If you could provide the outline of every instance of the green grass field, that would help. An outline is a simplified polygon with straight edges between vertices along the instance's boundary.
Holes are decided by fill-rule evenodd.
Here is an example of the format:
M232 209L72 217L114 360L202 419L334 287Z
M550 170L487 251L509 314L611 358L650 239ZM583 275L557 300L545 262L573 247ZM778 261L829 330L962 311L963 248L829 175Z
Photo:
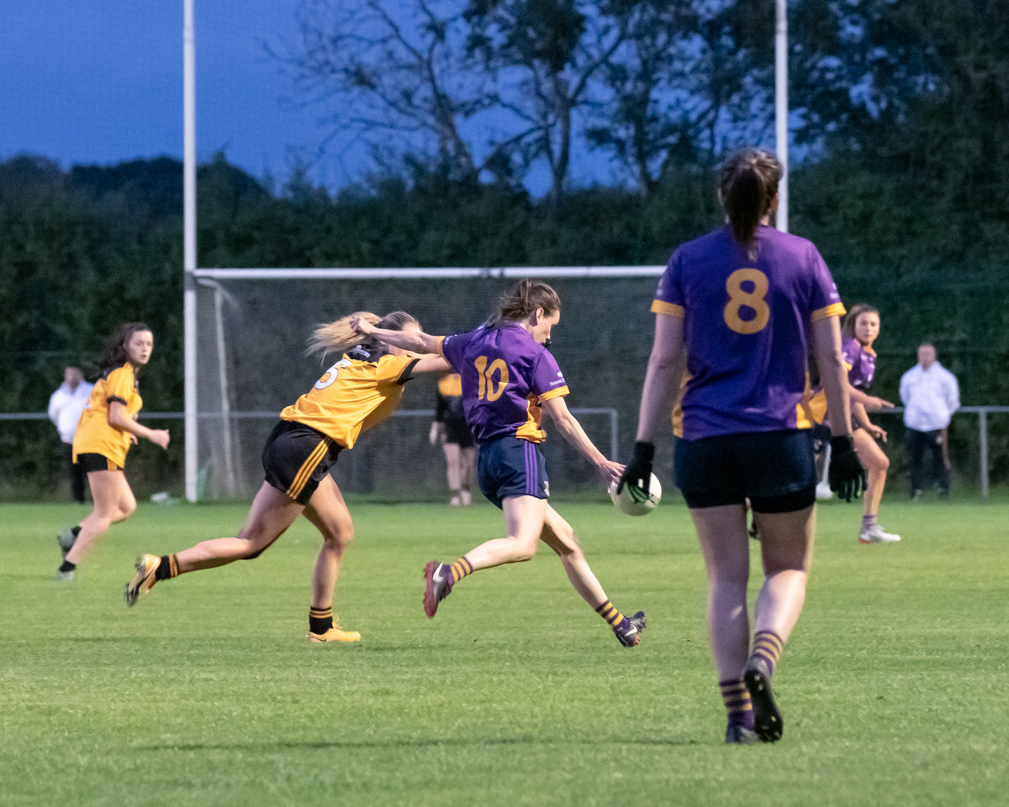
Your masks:
M137 553L176 551L206 537L235 533L246 508L142 505L130 522L113 527L70 585L51 580L59 558L53 535L86 512L75 505L0 505L0 804L5 805L776 805L992 805L1009 803L1009 562L1009 504L884 503L884 524L905 537L895 546L859 546L855 536L861 506L833 503L821 508L816 560L805 611L774 678L786 736L774 746L724 747L724 716L705 640L703 567L684 505L670 501L644 520L623 517L607 504L557 505L576 527L594 569L614 603L625 611L647 610L649 626L641 646L627 651L570 588L559 564L545 547L533 562L480 573L459 586L432 621L421 612L423 562L451 558L500 531L500 514L488 505L457 513L440 506L352 504L358 535L346 558L336 604L343 624L364 634L359 646L309 646L304 640L316 535L303 520L260 559L163 583L130 611L120 597Z

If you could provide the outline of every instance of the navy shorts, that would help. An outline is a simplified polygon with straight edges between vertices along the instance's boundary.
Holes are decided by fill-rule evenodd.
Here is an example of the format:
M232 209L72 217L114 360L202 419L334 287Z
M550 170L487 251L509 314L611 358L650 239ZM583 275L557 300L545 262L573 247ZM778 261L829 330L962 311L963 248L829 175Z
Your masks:
M741 504L748 498L754 511L764 513L794 512L814 505L815 499L816 475L811 431L807 429L725 435L692 441L676 438L674 454L674 478L676 486L681 490L690 508L703 508Z
M549 497L549 487L543 455L536 444L511 436L505 437L480 445L478 460L478 485L487 499L501 509L504 498L525 495L545 499Z
M336 461L342 447L329 437L306 425L282 420L276 426L268 438L263 450L262 461L267 482L299 504L306 505L322 480Z

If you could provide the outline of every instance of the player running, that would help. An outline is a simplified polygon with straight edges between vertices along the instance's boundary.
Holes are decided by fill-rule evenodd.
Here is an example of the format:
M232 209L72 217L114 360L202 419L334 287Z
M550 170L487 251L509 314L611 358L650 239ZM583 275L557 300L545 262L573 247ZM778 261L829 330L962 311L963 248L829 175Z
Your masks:
M864 483L864 472L853 449L838 318L845 312L828 269L812 243L766 226L777 208L781 165L772 154L747 149L725 163L718 195L728 215L728 225L680 247L672 255L653 302L657 328L643 388L635 453L619 482L647 491L654 450L652 438L658 419L668 416L679 381L677 370L685 350L689 376L675 441L674 477L689 506L707 568L709 634L728 720L726 743L773 742L782 736L782 720L769 684L782 650L802 610L813 545L816 480L808 419L802 409L810 338L832 416L831 486L850 500ZM765 580L757 598L752 653L747 608L749 561L745 501L749 497L759 532Z
M77 525L57 537L64 560L56 574L57 580L73 580L77 564L113 523L124 521L136 510L136 501L123 470L128 450L142 437L164 449L169 445L169 430L150 429L136 422L136 416L144 404L139 392L138 373L150 360L154 342L150 328L144 323L127 323L122 326L99 361L99 378L83 411L73 440L72 459L86 473L94 504L92 512Z
M617 482L623 466L606 459L591 442L563 400L569 391L561 371L546 346L560 317L560 300L553 288L543 282L525 279L503 296L491 321L473 331L443 338L416 332L395 333L378 329L365 320L354 320L353 326L399 348L442 354L461 376L466 419L479 446L478 483L485 496L504 512L506 537L485 542L450 564L430 561L425 567L424 613L433 618L440 603L460 580L476 571L504 564L531 560L541 539L558 554L573 587L607 622L623 647L636 647L646 623L643 611L628 618L612 605L589 566L571 526L547 503L549 489L544 458L538 446L547 438L541 426L542 412L548 413L564 438L594 465L605 482Z
M400 402L404 386L415 374L447 371L448 363L440 357L416 355L359 334L349 326L350 316L316 329L310 342L309 352L324 357L332 353L341 356L315 384L314 388L280 413L280 420L267 440L263 453L265 479L253 502L246 522L237 536L207 540L176 554L161 556L146 554L137 559L135 577L126 585L125 600L131 607L158 582L184 573L221 566L239 560L257 558L302 514L319 530L324 540L314 567L308 638L312 643L360 641L359 632L342 630L332 614L333 595L343 553L353 536L353 522L341 492L329 472L343 449L352 449L360 434L390 416ZM389 332L420 332L419 323L406 312L394 312L381 319L372 313L361 312L352 316L364 321L377 323Z

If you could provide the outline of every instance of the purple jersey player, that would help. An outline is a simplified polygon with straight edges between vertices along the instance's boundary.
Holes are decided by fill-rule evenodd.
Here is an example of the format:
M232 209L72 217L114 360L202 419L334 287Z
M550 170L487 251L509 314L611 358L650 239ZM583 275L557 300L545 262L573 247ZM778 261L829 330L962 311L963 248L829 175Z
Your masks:
M880 331L880 317L877 309L867 304L856 304L845 318L842 329L845 336L844 357L848 372L848 381L852 391L852 417L856 425L854 436L856 450L867 471L867 483L863 506L863 515L859 533L859 542L863 544L898 542L901 538L898 534L886 532L878 522L877 518L890 461L877 441L886 442L887 432L869 420L867 411L870 407L875 411L893 405L885 401L864 394L875 376L876 355L873 345Z
M501 298L494 318L476 330L448 337L379 330L364 320L354 326L391 345L418 352L442 354L460 375L466 420L478 444L478 480L482 493L504 512L507 537L484 542L451 564L436 562L426 564L425 614L433 618L440 603L461 579L478 570L531 559L541 539L557 553L575 590L606 620L623 647L637 646L645 624L645 614L640 611L627 618L611 603L589 567L571 526L547 503L549 488L544 459L537 445L547 438L541 423L545 412L566 440L596 466L604 481L615 485L624 467L603 457L566 406L567 384L554 358L545 347L560 316L560 300L553 288L539 281L523 280Z
M676 249L659 285L652 310L656 313L655 338L644 385L634 457L622 476L621 485L647 489L654 450L652 436L658 419L669 414L674 393L680 389L681 355L686 350L688 379L682 402L682 428L675 439L673 475L686 500L700 540L709 576L709 633L728 717L726 743L775 742L782 735L782 718L771 694L770 680L784 644L796 622L804 599L812 537L816 479L805 400L808 349L812 342L834 422L831 486L849 497L857 493L864 474L853 449L841 351L839 317L844 311L827 267L812 242L770 229L769 220L776 210L781 167L774 155L748 149L725 163L718 194L728 217L728 225ZM751 654L746 592L750 566L745 505L749 498L760 535L765 580L757 601Z

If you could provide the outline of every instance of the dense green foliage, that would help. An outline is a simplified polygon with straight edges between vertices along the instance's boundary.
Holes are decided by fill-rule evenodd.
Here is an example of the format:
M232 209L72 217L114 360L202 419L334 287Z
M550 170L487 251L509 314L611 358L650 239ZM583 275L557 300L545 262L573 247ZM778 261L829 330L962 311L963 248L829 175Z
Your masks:
M4 505L4 563L0 571L0 610L5 615L0 694L0 803L15 805L440 805L725 805L741 801L754 805L991 805L1004 802L1006 742L1003 702L1009 690L1005 648L1005 504L884 504L888 525L905 535L899 546L858 546L859 507L835 504L820 508L817 552L806 606L774 678L786 732L776 746L724 747L724 718L705 636L703 565L686 509L671 500L645 519L623 518L609 504L562 507L578 531L594 570L618 608L646 610L649 624L640 647L626 651L572 590L554 556L544 547L533 561L479 573L461 583L431 621L421 613L422 564L432 557L455 557L478 540L500 534L501 515L487 504L464 513L433 505L380 507L351 503L358 534L346 557L336 604L344 626L363 632L359 646L308 646L304 639L317 534L303 519L260 559L161 583L131 611L119 596L138 551L176 551L206 537L232 533L245 508L142 505L130 522L114 528L81 566L78 582L61 588L49 578L59 559L52 536L59 522L78 518L81 507Z

